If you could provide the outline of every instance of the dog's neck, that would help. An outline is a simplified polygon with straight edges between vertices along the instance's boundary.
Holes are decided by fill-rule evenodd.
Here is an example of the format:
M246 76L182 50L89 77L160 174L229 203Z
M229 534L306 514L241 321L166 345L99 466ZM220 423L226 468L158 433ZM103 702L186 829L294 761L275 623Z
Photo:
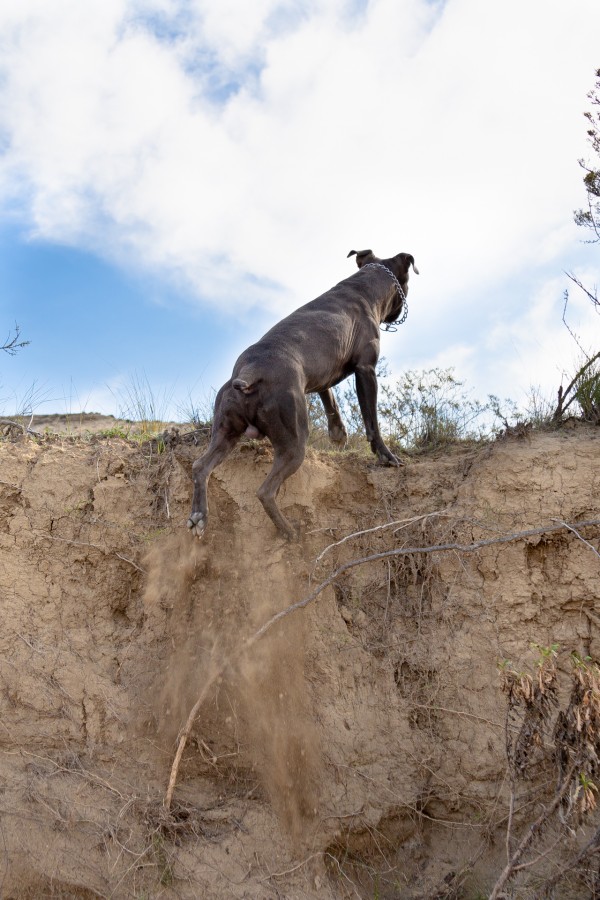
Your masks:
M365 264L362 268L374 267L384 270L394 281L396 287L396 291L392 298L393 302L397 295L401 301L396 314L403 310L402 316L396 320L385 321L391 314L396 304L392 302L392 309L386 312L381 317L381 324L386 331L395 331L397 326L406 320L408 313L408 309L406 293L393 271L384 262L371 262Z

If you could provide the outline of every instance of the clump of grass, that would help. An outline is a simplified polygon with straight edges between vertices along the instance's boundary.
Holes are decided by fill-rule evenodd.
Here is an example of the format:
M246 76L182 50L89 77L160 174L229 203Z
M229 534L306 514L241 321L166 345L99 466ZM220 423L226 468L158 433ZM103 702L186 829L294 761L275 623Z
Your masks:
M111 438L118 437L126 440L130 438L130 429L121 425L116 425L109 428L97 432L97 436L101 438Z
M134 372L124 384L116 391L116 396L119 406L119 418L135 423L137 436L145 439L153 437L163 430L164 423L168 420L168 411L172 401L173 389L165 389L161 392L157 393L152 386L145 372L140 373ZM133 434L133 428L127 436L131 438Z
M199 399L193 396L189 391L187 400L177 406L177 411L182 424L190 424L195 430L203 429L212 424L216 391L213 389L208 396L204 396Z

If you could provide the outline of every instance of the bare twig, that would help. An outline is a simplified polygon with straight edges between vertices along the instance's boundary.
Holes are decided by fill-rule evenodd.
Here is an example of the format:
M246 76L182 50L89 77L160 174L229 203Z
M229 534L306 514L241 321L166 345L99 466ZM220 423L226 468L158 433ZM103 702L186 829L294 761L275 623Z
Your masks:
M9 355L14 355L21 349L28 345L31 341L19 341L20 333L20 328L18 324L15 324L15 334L11 338L10 331L3 345L0 345L0 351L4 351Z
M600 558L600 554L596 548L580 534L574 525L571 525L557 518L552 520L557 522L576 535L594 554Z
M396 526L406 527L417 522L430 518L443 515L446 511L442 510L427 514L402 520L397 520L380 525L367 529L355 532L346 536L340 540L329 545L315 558L315 568L323 558L330 550L358 537L380 531L389 529Z
M327 587L346 571L357 566L382 559L386 559L395 556L408 556L416 554L455 551L466 553L475 551L488 546L509 543L531 537L562 530L567 526L561 523L553 526L548 526L516 532L499 537L475 542L470 544L449 543L419 547L408 547L396 548L349 561L339 567L307 596L276 614L262 626L250 640L247 647L263 636L276 622L298 609L306 607ZM600 519L596 519L574 523L579 528L600 525Z
M532 824L518 845L498 879L490 895L488 900L497 900L500 896L504 886L517 870L521 868L519 861L532 842L538 835L549 818L559 806L570 788L570 782L576 768L576 762L572 762L567 772L565 779L561 788L554 796L550 804L544 808L536 820Z
M34 430L30 427L34 418L33 413L27 426L26 426L21 423L8 419L4 419L0 420L0 427L4 426L8 426L17 428L21 429L24 434L30 434L37 437L43 437L42 433Z
M594 290L594 293L587 289L579 279L574 275L572 273L566 272L568 278L574 283L585 293L596 309L596 311L600 312L600 301L597 295L597 290Z
M186 744L198 712L207 696L209 690L215 679L221 676L228 665L227 661L223 661L207 680L196 702L190 711L184 727L179 736L179 742L172 766L168 785L164 803L166 810L170 810L171 804L179 767Z
M547 896L552 896L549 892L565 875L568 872L578 867L588 856L600 851L600 828L594 832L591 838L576 857L570 862L564 863L557 874L553 877L547 880L543 886Z
M38 529L32 529L33 532L47 539L75 546L92 548L101 552L105 555L113 554L118 558L127 563L146 576L148 571L141 567L132 560L124 556L115 550L94 543L63 538Z
M305 859L288 869L280 872L273 872L261 880L267 881L273 878L284 877L296 871L314 859L323 857L321 852L316 852L311 854Z
M514 813L515 794L514 785L514 779L511 778L511 785L509 805L508 818L506 834L507 865L509 863L512 855L511 845L512 835L512 825Z
M495 728L502 729L505 727L502 723L499 723L481 716L476 715L463 710L443 707L435 705L420 704L409 702L410 709L418 709L429 710L433 712L445 712L455 716L460 716L482 722Z

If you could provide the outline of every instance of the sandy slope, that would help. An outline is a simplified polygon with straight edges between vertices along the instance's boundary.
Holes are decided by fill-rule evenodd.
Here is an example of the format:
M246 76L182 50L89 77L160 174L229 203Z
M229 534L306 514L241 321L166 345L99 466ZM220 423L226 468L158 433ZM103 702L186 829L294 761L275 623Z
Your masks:
M212 476L210 526L203 543L191 542L183 526L191 493L189 466L197 450L182 442L162 448L119 440L27 437L0 442L0 591L3 627L0 636L0 833L2 897L431 897L481 848L463 889L466 897L484 896L504 860L505 775L503 698L498 685L498 659L527 660L531 640L600 657L598 528L583 532L591 547L567 530L484 548L475 553L414 553L351 569L305 610L289 616L248 653L244 642L272 613L303 597L339 564L388 548L475 541L564 520L600 519L600 431L583 427L413 460L401 471L383 469L356 455L312 454L281 492L280 504L302 527L302 540L291 546L277 538L254 493L269 467L269 448L246 444ZM161 808L178 730L206 682L211 688L184 757L168 829ZM315 557L345 535L393 520L400 524L332 546L318 564ZM589 896L573 881L566 896ZM225 660L225 673L211 680Z

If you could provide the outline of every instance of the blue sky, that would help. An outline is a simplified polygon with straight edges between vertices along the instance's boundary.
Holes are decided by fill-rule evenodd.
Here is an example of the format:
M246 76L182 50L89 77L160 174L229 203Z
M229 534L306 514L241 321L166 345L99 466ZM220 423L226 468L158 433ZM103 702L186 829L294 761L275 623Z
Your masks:
M192 401L202 404L212 391L212 371L223 373L232 360L221 361L222 347L237 347L240 353L252 328L263 319L265 329L271 320L258 312L251 320L247 313L240 319L213 309L207 316L194 295L179 289L168 277L148 276L142 269L117 266L88 251L40 240L32 241L12 227L0 234L0 282L5 299L4 338L17 322L23 338L31 344L15 357L1 359L0 394L6 411L20 408L34 384L40 411L100 411L116 414L127 412L128 387L135 379L149 382L159 404L174 416Z
M0 10L0 326L4 337L17 321L30 345L14 358L0 357L0 411L14 413L35 384L37 413L84 410L119 414L130 379L145 376L172 416L191 399L202 404L229 375L237 354L279 318L355 271L347 251L369 247L382 256L411 251L422 274L412 279L407 324L381 342L393 378L410 368L452 367L478 398L493 393L522 401L532 384L551 396L578 353L561 320L567 269L593 287L600 280L600 253L573 224L572 211L585 201L578 159L587 155L585 111L599 65L600 4L594 0L549 5L545 0L393 0L298 2L223 0L55 0L5 0ZM599 324L588 301L572 291L568 319L585 346L598 346Z

